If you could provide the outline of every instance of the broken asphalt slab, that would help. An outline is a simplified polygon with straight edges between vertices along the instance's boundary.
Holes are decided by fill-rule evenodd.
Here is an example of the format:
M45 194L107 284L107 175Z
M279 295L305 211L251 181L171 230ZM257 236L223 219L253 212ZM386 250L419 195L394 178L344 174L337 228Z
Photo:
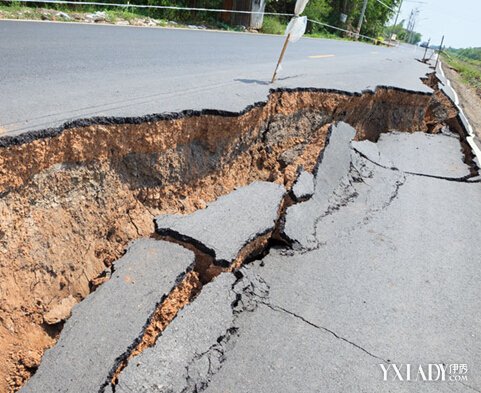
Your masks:
M463 162L463 155L459 138L455 135L447 132L431 135L418 132L412 134L395 132L382 134L378 143L367 141L349 141L355 130L343 122L332 128L328 145L319 161L315 181L315 194L309 201L297 204L288 208L284 221L284 233L293 243L295 249L312 250L329 241L336 241L337 237L348 233L361 222L366 222L378 212L387 207L396 197L399 189L409 175L416 174L460 181L469 175L470 168ZM413 172L405 171L410 168Z
M311 199L306 202L294 205L289 207L286 212L284 230L284 234L295 246L299 246L305 248L315 247L316 243L314 236L316 221L319 216L327 212L329 208L329 199L333 194L348 174L351 165L350 148L350 143L355 135L355 130L347 124L342 122L332 127L331 125L329 137L326 141L327 144L319 159L318 165L315 172L314 187L314 194Z
M179 312L177 316L158 339L155 346L149 348L130 360L128 365L119 376L115 389L115 393L142 392L167 392L174 393L202 391L207 385L213 374L220 369L225 359L224 354L230 338L236 331L235 321L240 313L246 310L252 311L267 294L267 287L248 269L242 269L235 274L223 273L205 286L196 299Z
M251 267L269 286L269 297L256 312L239 316L238 335L234 346L225 354L226 360L205 391L209 393L285 392L303 391L348 392L354 391L377 392L456 392L479 391L481 386L477 365L481 356L479 345L481 308L477 299L481 297L479 259L481 251L478 215L472 213L481 210L481 185L407 174L392 193L392 184L382 181L392 173L402 177L400 171L382 168L358 156L355 163L361 175L359 182L353 185L360 194L364 194L375 184L386 188L384 195L392 195L376 209L367 209L362 195L351 200L320 220L316 235L318 246L315 250L287 253L282 250L274 250L261 261L255 262ZM416 382L384 381L380 364L387 366L393 363L426 366L430 363L449 364L468 364L468 380L463 382L440 381L428 383L421 380ZM346 230L346 223L352 227Z
M463 179L470 175L470 167L463 162L463 155L459 138L456 134L448 132L435 134L428 134L421 132L407 133L391 132L381 134L377 143L367 141L353 142L352 147L363 156L374 163L388 169L397 169L405 173L452 179Z
M383 133L376 144L381 154L387 157L392 161L395 168L407 173L418 174L436 177L451 178L453 179L466 177L470 175L470 168L463 161L463 156L460 141L458 136L454 134L428 134L421 132L408 133L394 132L389 133Z
M199 210L189 215L162 215L155 218L156 230L158 234L191 244L214 258L216 263L222 266L228 266L236 259L243 248L251 241L273 230L277 222L279 211L285 191L283 186L273 183L258 181L242 187L227 195L221 197L209 204L205 209Z
M181 392L191 384L191 374L194 369L200 371L197 377L199 384L208 378L209 364L221 364L218 358L222 354L214 350L209 355L209 350L217 343L217 339L227 334L233 320L232 304L235 300L236 295L231 288L236 280L233 274L228 273L219 275L213 282L206 285L193 303L183 308L159 338L155 346L144 350L141 354L129 360L127 367L120 374L115 389L115 393L134 392L153 392L158 391Z
M191 269L194 263L194 253L175 244L149 239L140 239L131 245L124 257L117 261L114 266L115 270L110 280L106 282L74 308L71 317L65 324L57 344L52 349L47 350L37 371L21 390L22 393L34 392L38 393L67 392L71 393L98 392L108 380L110 374L129 352L141 335L150 317L162 300L179 282L185 273Z

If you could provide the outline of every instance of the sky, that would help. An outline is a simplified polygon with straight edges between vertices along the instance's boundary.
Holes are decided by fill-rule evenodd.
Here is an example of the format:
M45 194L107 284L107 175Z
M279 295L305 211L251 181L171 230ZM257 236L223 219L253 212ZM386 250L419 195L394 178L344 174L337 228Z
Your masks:
M444 33L445 37L445 45L457 48L466 47L481 47L481 0L404 0L402 6L399 21L405 19L405 28L407 24L411 10L417 8L419 9L415 31L422 33L422 41L426 41L431 37L431 44L440 44L441 38Z

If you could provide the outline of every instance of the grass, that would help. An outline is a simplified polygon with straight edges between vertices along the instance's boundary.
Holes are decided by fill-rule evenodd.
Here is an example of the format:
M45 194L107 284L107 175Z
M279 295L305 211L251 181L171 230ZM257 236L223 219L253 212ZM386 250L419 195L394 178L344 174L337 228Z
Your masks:
M16 1L6 5L0 5L0 19L18 19L41 20L51 20L77 22L83 22L85 14L95 13L97 11L104 11L106 15L105 22L110 23L115 23L121 21L125 21L130 23L136 20L144 20L150 17L147 12L143 13L134 12L130 9L126 8L120 8L108 9L91 6L82 6L82 8L76 7L70 8L63 5L55 4L49 4L48 8L29 6L23 6L20 2ZM187 23L173 23L163 19L155 19L157 26L171 26L186 27ZM62 12L70 16L70 20L56 14Z
M306 37L317 38L327 39L344 40L351 40L347 37L344 37L331 33L323 31L317 31L319 32L307 33L305 35Z
M236 31L240 30L238 26L234 27L228 25L213 18L205 17L201 15L194 20L187 19L180 21L175 18L165 19L162 11L146 9L136 9L132 7L110 7L78 5L68 6L60 4L48 4L48 8L38 7L32 5L26 6L19 1L15 1L5 5L0 4L0 19L19 19L82 22L86 21L85 15L101 11L105 12L106 16L104 23L109 23L113 24L123 22L135 25L146 25L141 21L152 19L157 26L168 27L181 27L186 28L190 25L203 26L207 28ZM56 14L60 12L67 14L71 18L65 18Z
M13 3L15 4L9 5L0 5L0 15L2 18L17 19L40 19L40 13L37 12L35 8L23 7L17 2ZM32 15L32 18L28 17L28 15Z
M107 18L106 18L108 22L115 23L120 20L125 20L129 22L135 19L141 18L142 16L133 12L131 12L125 9L116 9L114 10L106 10L105 12L107 16Z
M461 76L463 82L475 88L479 91L481 91L481 61L469 59L449 52L449 51L443 53L443 58L446 63L452 68L456 70Z
M269 16L265 16L264 18L262 27L260 31L263 33L270 34L284 34L286 27L277 17Z

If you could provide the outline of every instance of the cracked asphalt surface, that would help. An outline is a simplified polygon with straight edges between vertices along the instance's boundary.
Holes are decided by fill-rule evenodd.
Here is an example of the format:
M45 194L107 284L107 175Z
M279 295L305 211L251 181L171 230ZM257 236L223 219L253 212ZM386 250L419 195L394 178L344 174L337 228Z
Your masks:
M175 287L185 272L190 270L194 262L193 253L175 244L149 239L140 239L130 246L126 255L115 263L115 269L110 280L100 287L90 296L74 307L71 318L66 322L57 345L46 352L42 359L42 366L24 386L21 392L94 392L103 387L116 361L132 346L159 302Z
M212 256L219 265L229 266L237 257L244 246L257 238L261 234L266 233L274 229L282 199L285 193L285 188L275 183L263 182L254 182L249 185L241 188L235 192L221 197L208 205L206 209L199 210L189 215L161 215L155 219L156 232L161 235L167 235L180 240L195 244L197 248Z
M115 364L110 348L127 347L127 342L104 341L94 357L71 359L75 367L66 368L58 361L75 353L74 346L62 343L87 340L86 351L96 341L66 327L57 346L49 352L36 374L22 391L48 392L72 392L84 387L86 375L99 374L89 391L110 392L298 392L350 392L456 392L479 391L481 378L477 371L481 350L478 344L481 332L479 299L481 295L479 260L481 245L478 240L480 227L476 212L481 210L481 184L448 178L453 165L460 174L470 169L462 162L461 145L452 135L404 134L399 145L399 133L384 133L381 144L352 141L354 130L346 123L331 127L329 142L319 162L314 181L314 194L309 200L292 205L285 215L286 225L308 211L311 225L297 225L297 239L292 248L272 247L268 255L245 266L235 273L222 273L204 287L193 301L182 309L153 346L132 358L120 374L116 385L101 385ZM460 382L440 381L436 382L383 380L380 365L397 364L468 364L468 380ZM67 324L80 331L87 330L92 316L101 314L96 305L106 306L126 280L122 272L136 256L128 253L114 277L80 304ZM282 191L277 187L258 183L238 190L203 212L215 216L203 230L214 234L223 229L222 214L230 215L225 206L261 186L268 195L264 200L277 210ZM391 164L396 161L402 168L403 158L434 151L446 138L450 157L435 153L421 174L407 173ZM161 241L148 240L161 251L159 259L166 261L173 258L162 251L162 247L180 248ZM155 281L157 273L144 260L142 276ZM117 327L127 323L130 314L114 311ZM123 295L118 307L127 310L133 306L131 297ZM185 270L192 262L188 252L178 259ZM142 329L129 329L133 343ZM145 304L155 305L157 295L150 295ZM233 203L239 213L252 208ZM60 380L58 384L45 384L51 378ZM48 362L54 353L58 363ZM244 236L251 238L253 231L247 231ZM106 315L106 325L114 317ZM224 243L216 247L230 249Z
M272 250L268 256L250 266L269 285L269 298L255 313L243 313L237 322L238 332L234 348L226 353L223 367L213 377L205 392L281 392L306 391L344 392L348 391L377 392L464 392L480 388L481 382L477 367L481 358L481 350L477 344L481 331L479 322L481 289L478 284L481 277L478 258L481 248L478 237L480 227L475 212L481 208L480 185L407 174L398 177L399 171L381 168L361 158L355 167L364 166L355 176L356 197L319 219L316 232L317 248L309 251L302 249L288 253L284 250ZM415 382L383 381L379 362L424 364L433 363L466 363L470 369L467 385L456 382ZM384 181L380 187L387 189L377 209L365 202L373 182L378 182L395 177L397 185ZM426 145L403 146L405 154L410 149L423 150ZM390 140L395 144L396 135L385 134L385 143ZM440 157L432 163L442 168L443 161ZM406 139L419 140L416 135L406 135ZM462 157L459 148L457 159ZM322 188L317 184L316 193Z
M140 339L153 311L186 271L193 268L194 254L174 244L152 239L139 240L117 264L111 279L74 308L73 316L67 321L57 345L47 352L39 368L21 392L177 392L244 393L281 392L458 392L481 391L480 361L481 309L479 220L481 184L465 180L470 168L464 162L459 140L447 132L435 135L387 133L377 143L352 141L356 131L341 122L331 129L328 143L313 177L304 175L295 194L300 201L285 211L283 236L292 241L292 247L273 246L265 256L246 265L236 273L224 272L207 284L158 337L156 344L129 360L114 386L109 383L112 372ZM78 70L105 60L101 45L86 57L92 61L78 64L64 52L42 81L28 70L15 68L18 61L25 63L25 54L17 57L8 40L2 42L4 90L0 94L4 128L15 133L91 114L132 115L152 111L207 107L237 111L258 98L264 99L268 88L258 75L271 71L271 54L277 51L280 38L203 32L92 27L0 22L1 33L17 34L19 40L32 39L32 46L58 33L59 45L72 34L85 49L100 31L109 49L115 51L121 41L130 43L126 63L114 56L118 72L94 86L89 78L97 74ZM412 60L412 49L374 48L383 59L365 57L372 47L361 44L303 40L290 51L285 63L292 69L303 68L303 74L280 81L280 86L321 86L356 91L382 84L428 92L418 79L429 69ZM244 245L273 226L284 189L270 184L251 199L264 213L258 215L251 204L242 203L251 186L245 187L189 217L160 219L158 223L206 247L226 262L234 260ZM467 364L468 370L466 382L384 381L380 364ZM246 51L256 39L262 42L251 55L256 59L250 67L237 66L239 58L228 51L220 71L210 71L218 53L234 44ZM295 58L321 49L337 53L336 70L328 73L317 64ZM212 40L212 53L203 53L189 66L173 68L183 51ZM32 83L31 96L21 108L12 88L24 75L21 83ZM158 51L166 45L173 55L154 85L151 78L158 69ZM52 94L52 88L74 73L70 100ZM134 93L131 105L123 105L135 87L129 77L140 70L145 73L136 80L138 89L150 88L150 96ZM92 88L102 91L97 97L104 107L82 107L83 100L92 98ZM116 102L105 99L113 93L107 86L124 77ZM43 92L42 111L26 119L25 114ZM71 64L61 76L54 71L65 62ZM47 63L41 55L36 72L41 73ZM198 82L199 78L210 86L208 95ZM241 220L247 210L251 219L247 224ZM182 38L190 43L184 47L177 45ZM61 112L56 112L61 102L67 103ZM219 91L226 91L234 98L228 99ZM237 235L234 248L228 239ZM149 53L148 62L137 60ZM180 90L179 83L192 86ZM354 66L362 71L354 75Z

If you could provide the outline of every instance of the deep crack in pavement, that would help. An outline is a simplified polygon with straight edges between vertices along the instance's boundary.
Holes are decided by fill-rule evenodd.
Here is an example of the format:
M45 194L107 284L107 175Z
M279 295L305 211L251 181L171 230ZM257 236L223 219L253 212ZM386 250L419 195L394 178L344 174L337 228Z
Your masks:
M214 202L206 209L189 216L168 216L157 219L158 234L172 236L170 240L209 255L211 265L202 265L203 274L208 278L191 299L177 310L170 323L161 330L153 342L132 357L121 357L127 359L110 384L112 373L107 373L107 383L102 384L99 392L176 392L225 391L232 382L238 387L237 374L232 374L232 367L240 367L255 375L256 362L241 362L237 357L247 358L251 345L274 348L279 340L285 345L289 335L276 330L293 328L288 323L282 328L263 311L259 311L259 304L290 316L327 333L378 362L390 363L392 357L378 354L389 353L396 359L406 358L406 353L382 347L387 342L375 343L369 334L366 345L358 345L365 340L345 327L327 327L308 305L310 315L291 310L307 307L301 295L309 281L323 281L323 270L333 250L338 264L343 258L339 243L350 245L346 250L366 242L352 240L357 236L379 236L371 230L388 214L402 214L403 209L398 206L402 190L413 182L443 182L438 178L414 176L411 180L401 170L391 165L383 166L373 158L364 158L374 152L380 161L387 162L389 154L377 151L377 145L370 142L352 142L356 131L346 124L340 123L331 129L328 143L316 166L313 195L280 210L281 201L285 193L279 186L257 183L240 189ZM263 251L269 244L266 239L254 249L248 248L255 255L262 254L262 259L256 260L241 250L268 231L273 236L275 225L280 225L281 239L290 239L294 251L282 257L281 249L274 249L267 257ZM235 231L230 236L232 214L253 213L260 202L254 199L261 195L272 195L262 199L264 220L250 219L245 223L256 229ZM35 391L42 391L41 380L52 382L51 372L63 381L73 378L64 374L66 370L42 364L27 385ZM297 228L300 240L313 235L317 245L312 248L299 248L292 235L290 220L299 218L288 211L296 209L305 214ZM382 240L382 246L374 244L369 253L385 255L385 248L396 254L397 248L411 243ZM328 339L318 357L295 360L306 367L306 362L320 363L327 376L332 373L323 362L323 351L334 346ZM342 363L359 358L344 348L338 361ZM209 235L224 230L227 237L240 236L239 240L223 242L221 237ZM440 154L432 167L453 166ZM416 134L409 134L417 142L402 149L424 148ZM258 341L256 330L261 327L272 334ZM322 379L335 392L343 386L337 379L333 385ZM467 173L471 170L459 159L456 165ZM307 337L294 335L289 345ZM321 302L313 302L328 312L335 308L328 308ZM277 370L284 373L290 369L289 363ZM373 367L368 372L373 379L378 370ZM208 275L204 272L216 265L218 269ZM386 134L385 139L397 139L397 134ZM66 353L73 351L62 346L56 350ZM62 391L74 391L74 386L64 386ZM404 234L402 225L399 232L393 226L388 230ZM476 191L477 184L462 183ZM241 267L244 260L252 260L249 266ZM263 360L275 364L276 356ZM188 224L200 220L206 226ZM315 289L310 282L307 296ZM269 390L276 383L269 377ZM324 296L322 285L316 296ZM364 382L369 386L377 386L377 382ZM308 274L300 281L292 278ZM64 330L61 335L68 337L69 329ZM97 290L90 297L102 296ZM315 224L306 226L307 218ZM259 379L249 380L257 386ZM317 208L307 209L313 202ZM377 279L382 281L386 278L381 274ZM275 372L272 377L283 379ZM457 185L446 181L446 186ZM75 313L68 323L77 318ZM342 300L345 295L333 297ZM318 257L322 264L314 263ZM250 391L248 382L244 389ZM423 203L423 199L417 198L418 203ZM285 216L279 221L278 214Z

